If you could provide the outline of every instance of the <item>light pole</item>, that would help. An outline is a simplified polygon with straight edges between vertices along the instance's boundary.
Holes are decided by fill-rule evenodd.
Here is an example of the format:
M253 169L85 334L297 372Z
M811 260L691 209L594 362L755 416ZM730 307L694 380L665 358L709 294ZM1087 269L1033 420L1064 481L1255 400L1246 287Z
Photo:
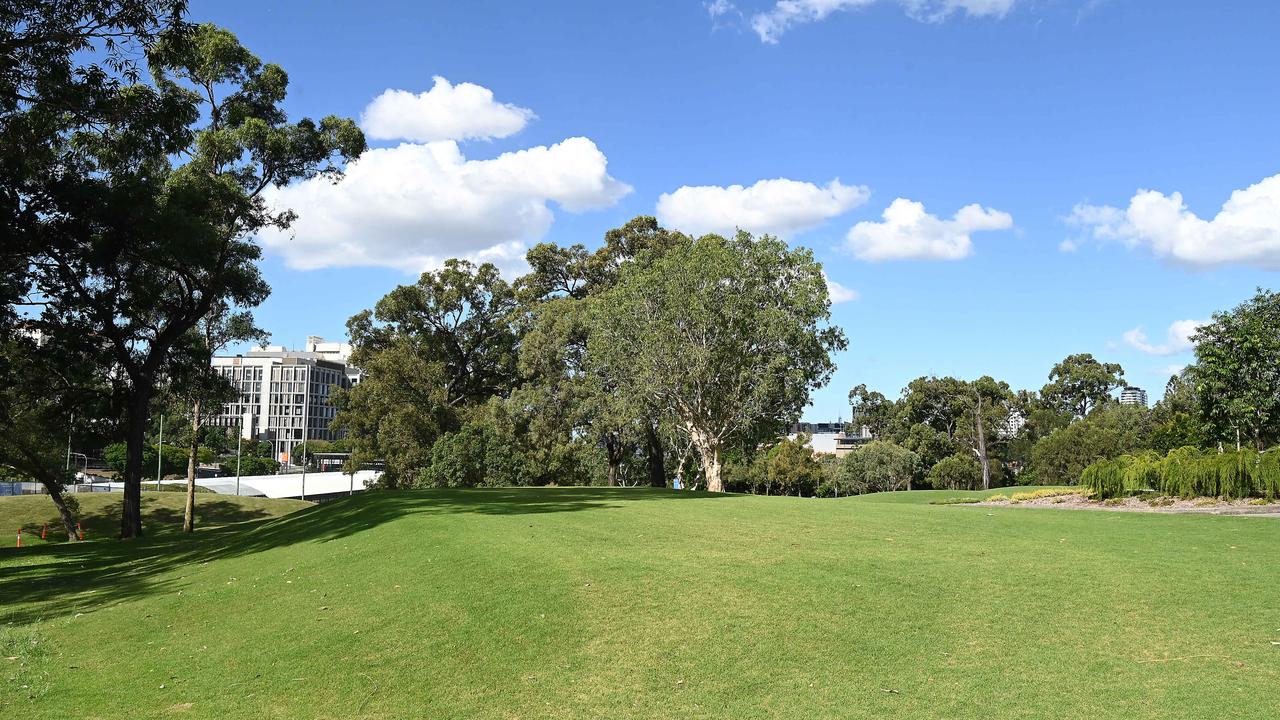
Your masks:
M243 434L243 418L241 421L237 441L236 472L236 496L240 496L241 459L241 453Z
M164 417L162 413L160 420L159 436L157 446L157 463L156 490L159 491L161 487L162 453L163 443Z

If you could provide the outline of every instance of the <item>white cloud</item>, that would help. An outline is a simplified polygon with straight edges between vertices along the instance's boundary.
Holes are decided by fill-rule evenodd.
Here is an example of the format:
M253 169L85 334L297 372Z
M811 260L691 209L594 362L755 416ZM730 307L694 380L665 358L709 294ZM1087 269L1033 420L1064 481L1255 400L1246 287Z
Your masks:
M1123 339L1126 344L1145 353L1156 355L1170 355L1190 351L1195 347L1191 339L1197 330L1205 321L1187 319L1174 321L1166 331L1166 343L1159 345L1152 344L1141 327L1134 328L1123 333Z
M446 140L487 139L508 137L522 129L535 115L531 110L511 104L494 102L492 90L472 83L451 84L446 78L436 76L431 90L417 94L402 90L388 89L370 103L361 115L361 125L370 138L387 140L401 139L423 142Z
M769 10L755 14L751 19L751 26L763 43L776 44L780 36L793 26L821 21L834 13L862 8L874 4L878 0L777 0ZM923 22L940 22L960 11L971 17L1003 17L1021 0L896 0L902 5L909 16Z
M835 179L823 187L807 182L780 178L759 181L750 186L683 186L670 193L662 193L657 203L656 213L664 225L692 234L714 233L729 234L739 228L757 234L791 235L812 228L865 202L870 193L866 186L848 186Z
M1188 210L1179 192L1166 195L1158 191L1140 190L1132 197L1126 210L1108 206L1077 205L1066 221L1070 224L1082 228L1094 239L1120 241L1129 246L1146 247L1157 256L1177 263L1199 267L1233 264L1249 265L1270 269L1280 269L1280 175L1275 175L1242 190L1235 190L1214 218L1205 220Z
M903 198L897 198L882 212L883 222L862 221L853 226L847 235L846 246L859 259L873 261L905 259L924 260L960 260L972 254L971 234L977 231L1010 229L1013 225L1013 218L1007 213L973 204L961 208L950 220L944 220L926 212L923 204Z
M549 202L574 212L610 206L632 189L607 173L607 159L591 140L579 136L551 145L504 153L490 160L467 160L453 140L370 150L348 166L345 176L336 184L319 177L271 193L267 199L273 206L293 208L300 216L288 233L270 232L262 234L265 247L283 256L290 267L301 269L342 266L383 266L416 271L438 266L446 259L455 257L490 261L509 268L521 265L526 244L544 236L554 219Z
M833 280L823 271L823 276L826 282L831 304L839 304L858 300L861 296L857 291L844 286Z
M703 4L709 15L713 20L736 11L736 5L728 0L714 0Z

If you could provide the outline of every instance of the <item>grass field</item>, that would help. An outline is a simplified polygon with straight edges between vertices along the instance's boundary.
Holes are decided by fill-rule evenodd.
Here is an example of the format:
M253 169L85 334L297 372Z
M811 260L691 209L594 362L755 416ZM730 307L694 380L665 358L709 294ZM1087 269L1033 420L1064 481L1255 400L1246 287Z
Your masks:
M192 538L168 533L131 545L108 540L0 551L0 652L0 717L9 718L871 718L1276 718L1280 711L1280 586L1280 522L1272 519L927 505L957 492L911 492L835 500L724 496L644 490L566 488L365 494L254 524L207 530Z

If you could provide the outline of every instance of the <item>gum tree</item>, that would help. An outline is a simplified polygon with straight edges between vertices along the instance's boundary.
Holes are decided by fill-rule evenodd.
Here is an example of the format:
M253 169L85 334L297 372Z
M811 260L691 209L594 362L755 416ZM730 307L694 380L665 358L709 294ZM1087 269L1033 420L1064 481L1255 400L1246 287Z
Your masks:
M588 363L620 379L617 388L636 397L637 403L653 408L694 445L710 492L724 491L721 469L726 447L758 437L763 427L778 433L799 415L812 390L826 384L834 368L830 353L847 345L842 331L827 324L830 304L821 268L807 249L791 249L775 237L741 234L729 239L713 235L678 243L650 262L623 266L617 285L594 300Z

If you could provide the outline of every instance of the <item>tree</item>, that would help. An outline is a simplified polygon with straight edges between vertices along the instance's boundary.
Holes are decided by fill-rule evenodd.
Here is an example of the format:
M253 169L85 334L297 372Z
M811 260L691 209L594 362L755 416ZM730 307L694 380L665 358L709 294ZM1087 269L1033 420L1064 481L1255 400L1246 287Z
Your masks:
M771 487L777 487L782 495L815 495L823 480L823 469L809 446L810 438L804 434L793 438L785 438L765 453L765 477Z
M267 333L256 326L250 312L232 312L227 303L219 301L206 315L195 330L187 334L186 353L179 355L180 362L176 363L176 391L186 407L190 418L189 449L183 531L189 533L194 532L197 470L204 422L219 413L224 404L234 401L239 392L212 367L212 359L217 352L233 343L256 341L263 344L268 338Z
M806 249L791 250L777 238L740 233L731 240L712 235L680 242L649 263L625 265L615 286L598 297L592 311L589 360L617 375L619 391L637 395L637 403L653 408L692 442L698 453L709 491L723 492L721 470L724 450L732 443L759 436L765 426L775 435L798 416L812 390L826 383L834 367L829 353L846 346L842 331L828 326L829 301L820 266Z
M281 107L288 79L280 67L262 63L225 30L202 24L183 35L162 36L146 50L154 83L122 85L115 94L119 111L105 121L74 132L75 162L67 173L74 181L52 193L56 216L47 216L41 230L46 241L35 261L34 287L47 303L36 325L59 343L79 342L102 349L101 371L119 378L128 452L121 522L121 537L141 536L140 492L147 411L175 347L219 303L242 308L257 306L269 291L256 266L261 251L252 239L265 227L287 228L295 217L290 210L270 207L263 196L265 190L319 175L338 176L338 162L358 156L365 146L363 135L352 121L333 117L289 123Z
M636 397L616 391L618 379L596 358L594 367L587 367L590 328L586 320L588 300L613 288L626 265L651 262L668 249L686 240L683 235L663 229L652 216L639 216L605 234L603 246L591 253L582 244L564 248L548 243L539 244L527 254L532 271L517 282L526 310L528 328L521 360L522 377L532 391L525 398L572 400L572 404L559 406L555 416L563 421L556 430L561 442L573 442L574 432L590 433L605 451L610 484L616 484L623 466L639 448L646 456L648 483L656 488L666 486L665 450L656 409L635 403ZM552 429L547 423L537 423L543 431Z
M1193 337L1197 361L1189 370L1199 401L1199 409L1213 441L1233 443L1238 450L1246 442L1259 450L1280 439L1280 294L1259 288L1254 297L1229 311L1215 313L1211 322L1200 327Z
M1151 433L1150 415L1146 408L1116 405L1104 405L1084 419L1051 433L1037 442L1032 452L1031 470L1035 481L1040 484L1076 484L1084 468L1095 461L1110 459L1149 448Z
M855 432L861 426L866 426L874 437L878 438L885 434L893 419L895 412L895 407L893 402L886 399L884 395L876 391L869 391L865 384L859 384L851 390L848 397L852 412L851 423Z
M837 473L837 491L850 494L911 489L911 481L919 466L920 458L917 454L893 443L881 440L873 441L853 451L840 460Z
M928 472L928 480L931 486L938 489L945 489L966 490L977 489L980 484L984 482L982 468L977 459L970 454L958 454L944 458L935 464Z
M1115 363L1101 363L1088 353L1071 355L1055 365L1049 375L1050 382L1043 387L1040 394L1045 405L1080 418L1087 416L1093 409L1105 404L1110 400L1112 391L1124 385L1124 372L1122 367Z
M977 380L959 385L958 389L962 392L966 418L963 434L968 440L970 449L981 465L982 489L990 489L992 474L991 445L999 439L998 429L1007 421L1014 396L1007 383L995 380L989 376L983 376Z
M1152 434L1151 444L1153 449L1163 454L1180 447L1207 447L1209 437L1200 413L1200 399L1196 391L1192 371L1188 368L1170 377L1166 385L1164 396L1151 410Z
M459 429L461 409L487 402L490 397L507 397L516 385L517 329L515 325L517 305L515 292L491 263L476 265L464 260L448 260L440 271L424 272L416 284L397 287L380 300L372 311L364 311L351 318L347 325L355 350L350 361L363 369L362 383L337 393L335 427L347 429L354 465L382 459L386 464L385 485L411 484L418 469L430 464L432 447L442 434Z
M84 428L92 426L94 417L107 412L108 393L89 375L90 368L78 358L58 355L37 348L35 339L25 334L16 334L0 337L0 467L12 474L41 483L57 510L69 540L77 540L75 506L62 492L72 476L68 445L69 435L84 436Z

